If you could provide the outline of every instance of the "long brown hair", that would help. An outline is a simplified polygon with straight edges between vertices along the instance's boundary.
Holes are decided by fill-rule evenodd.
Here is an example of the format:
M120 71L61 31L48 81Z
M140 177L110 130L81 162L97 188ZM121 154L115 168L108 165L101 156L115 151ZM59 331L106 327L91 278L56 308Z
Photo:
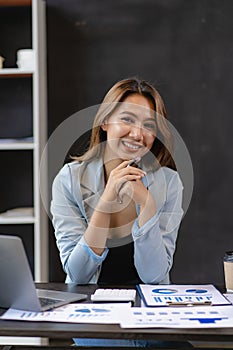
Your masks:
M101 144L108 139L106 133L101 127L101 126L111 115L119 105L119 103L124 101L129 95L136 93L142 95L152 102L156 113L157 132L155 140L151 149L147 156L147 163L149 162L158 162L161 166L165 166L176 169L172 156L173 144L173 139L167 120L166 110L162 99L158 91L148 82L133 77L122 80L116 83L106 94L99 108L93 123L89 148L84 154L78 157L72 157L73 159L81 161L93 159L93 157L99 156L101 151ZM155 161L155 156L157 161Z

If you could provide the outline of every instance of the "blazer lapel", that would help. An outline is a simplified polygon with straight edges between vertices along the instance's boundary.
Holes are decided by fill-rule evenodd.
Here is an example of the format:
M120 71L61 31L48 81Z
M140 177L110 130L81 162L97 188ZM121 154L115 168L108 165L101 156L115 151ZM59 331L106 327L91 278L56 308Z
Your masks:
M83 200L83 205L85 212L88 223L89 222L93 213L104 190L105 183L104 178L104 171L102 159L97 159L99 160L92 161L88 163L83 172L80 181L80 186L82 194Z

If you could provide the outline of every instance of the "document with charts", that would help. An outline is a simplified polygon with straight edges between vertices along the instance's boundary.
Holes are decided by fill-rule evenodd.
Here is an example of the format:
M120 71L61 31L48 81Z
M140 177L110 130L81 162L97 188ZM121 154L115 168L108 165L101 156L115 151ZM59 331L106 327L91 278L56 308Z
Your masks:
M116 311L119 313L120 325L123 328L189 328L227 328L232 327L233 321L233 305L227 306L208 306L186 307L159 307L155 308L149 307L133 307L128 309L127 312Z
M115 316L115 310L121 309L120 314L124 312L128 312L129 308L131 307L131 303L96 304L92 304L72 303L53 309L49 311L39 312L33 312L21 310L12 309L8 309L0 318L0 319L11 320L31 321L54 322L80 323L111 324L119 323L119 318Z
M137 288L142 300L145 304L145 305L150 307L157 306L194 306L223 305L227 305L231 304L212 284L204 285L159 285L139 284Z

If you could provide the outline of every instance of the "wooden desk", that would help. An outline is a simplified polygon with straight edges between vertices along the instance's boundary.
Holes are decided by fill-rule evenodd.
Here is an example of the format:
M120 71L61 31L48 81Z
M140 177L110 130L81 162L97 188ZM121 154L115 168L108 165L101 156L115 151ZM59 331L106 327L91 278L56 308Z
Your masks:
M153 339L167 341L190 341L213 342L233 342L233 324L231 328L207 329L172 329L167 328L137 329L123 329L118 325L84 324L61 323L43 322L34 322L12 321L0 320L0 336L41 337L61 339L71 339L76 337L87 338L99 338L122 339ZM96 285L78 286L74 286L63 284L48 283L50 284L37 284L37 287L41 288L63 290L83 293L88 295L88 299L82 302L83 303L90 302L90 296L97 287ZM136 305L139 305L139 297L137 297ZM2 315L3 311L4 310L0 309Z

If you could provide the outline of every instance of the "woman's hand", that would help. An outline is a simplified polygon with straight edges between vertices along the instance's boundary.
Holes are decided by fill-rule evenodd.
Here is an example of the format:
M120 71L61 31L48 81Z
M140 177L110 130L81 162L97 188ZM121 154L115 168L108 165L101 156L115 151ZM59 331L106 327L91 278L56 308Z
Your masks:
M120 198L123 198L124 200L125 196L126 196L130 198L137 204L141 207L144 207L146 203L147 199L148 201L149 192L141 180L142 179L137 179L133 181L127 181L121 189L119 194Z
M141 180L138 180L134 181L128 181L123 188L121 192L124 192L126 196L133 199L135 203L139 205L140 209L139 219L138 221L139 227L143 226L146 222L152 218L156 213L156 204L154 199L148 190L144 185Z
M130 161L123 161L121 164L111 171L104 191L101 199L107 202L115 202L124 199L121 197L125 194L124 188L128 183L135 182L139 181L144 188L145 188L141 181L141 179L145 176L145 172L139 168L137 168L130 166L127 167Z
M140 211L138 223L140 227L142 226L156 214L156 204L154 199L148 190L144 185L140 177L140 179L133 180L125 182L123 186L121 188L119 193L119 197L124 199L125 198L122 203L127 202L127 201L132 199L138 206L139 204Z

